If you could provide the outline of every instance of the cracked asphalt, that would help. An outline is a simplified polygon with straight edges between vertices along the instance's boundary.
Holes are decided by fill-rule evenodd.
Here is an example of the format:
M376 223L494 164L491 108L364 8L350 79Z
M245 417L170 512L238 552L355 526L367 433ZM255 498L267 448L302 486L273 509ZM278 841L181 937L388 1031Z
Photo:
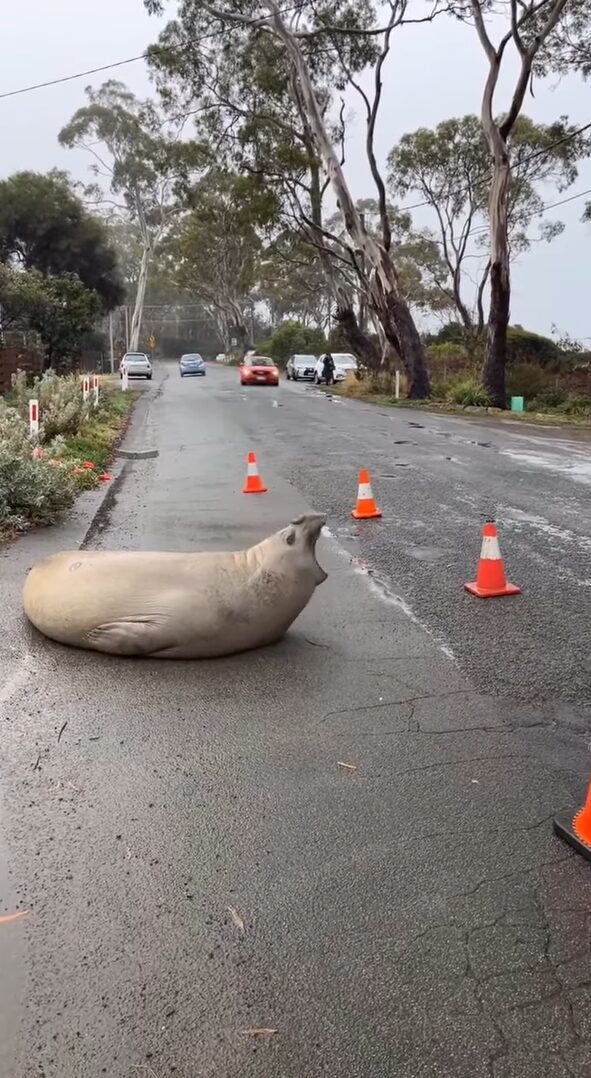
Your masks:
M1 552L2 612L0 914L29 911L21 920L0 924L0 1071L2 1078L318 1078L581 1078L591 1072L591 872L588 864L552 835L552 815L581 801L591 770L589 688L590 447L584 438L377 408L336 400L301 385L241 391L235 371L210 367L206 380L180 380L174 364L160 364L157 384L143 390L110 496L96 517L97 495L86 495L65 525L31 535ZM65 649L42 639L23 622L19 595L26 569L40 556L73 545L144 549L237 548L251 544L309 507L329 512L329 532L318 553L330 576L286 638L276 647L226 660L196 663L121 660ZM483 515L496 514L507 566L523 597L480 604L461 590L476 568ZM353 526L350 515L359 466L369 466L384 520ZM241 496L245 454L255 448L269 494L258 499Z

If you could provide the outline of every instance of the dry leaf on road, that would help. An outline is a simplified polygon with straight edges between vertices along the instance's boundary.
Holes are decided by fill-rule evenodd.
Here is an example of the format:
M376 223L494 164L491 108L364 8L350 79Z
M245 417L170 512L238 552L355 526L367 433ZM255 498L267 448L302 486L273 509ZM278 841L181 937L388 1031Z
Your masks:
M235 908L231 906L228 906L227 909L230 914L233 924L243 933L245 929L244 922Z

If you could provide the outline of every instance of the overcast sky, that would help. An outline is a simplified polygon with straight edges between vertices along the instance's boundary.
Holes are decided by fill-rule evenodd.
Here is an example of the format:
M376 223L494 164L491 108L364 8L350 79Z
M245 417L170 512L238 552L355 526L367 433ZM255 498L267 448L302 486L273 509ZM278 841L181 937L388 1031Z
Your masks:
M0 38L1 44L0 93L121 60L141 53L157 36L160 22L147 16L141 0L101 0L100 4L74 0L0 0ZM385 79L384 105L376 144L382 161L401 135L420 126L433 126L445 118L479 111L485 64L473 30L442 18L431 27L406 27L398 36ZM568 227L551 245L538 244L514 266L511 321L548 334L553 324L588 343L591 339L591 305L589 299L589 271L591 248L591 224L579 223L585 199L579 199L548 214L547 219L562 219ZM76 179L86 179L88 162L83 152L62 150L57 142L57 132L84 101L84 87L89 83L97 87L108 77L118 77L140 96L151 92L146 67L142 60L108 72L0 100L0 176L24 169L45 171L55 166L69 170ZM591 121L591 87L575 76L536 85L534 98L527 96L525 111L536 121L550 122L565 113L578 126ZM347 175L356 196L373 196L361 148L363 129L360 112L349 133ZM568 196L591 187L591 162L585 162ZM427 215L415 218L418 224L431 224L427 211L419 211ZM502 95L496 101L500 112L508 101ZM546 201L555 201L562 196L547 192ZM177 4L169 0L168 11L173 15Z

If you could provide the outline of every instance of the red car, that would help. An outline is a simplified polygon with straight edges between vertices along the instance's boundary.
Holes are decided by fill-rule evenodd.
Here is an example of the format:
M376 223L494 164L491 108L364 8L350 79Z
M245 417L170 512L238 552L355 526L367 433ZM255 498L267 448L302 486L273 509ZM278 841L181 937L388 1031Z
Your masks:
M263 356L251 355L246 356L239 368L240 376L240 384L243 386L256 384L278 386L279 384L279 372L274 362L271 358Z

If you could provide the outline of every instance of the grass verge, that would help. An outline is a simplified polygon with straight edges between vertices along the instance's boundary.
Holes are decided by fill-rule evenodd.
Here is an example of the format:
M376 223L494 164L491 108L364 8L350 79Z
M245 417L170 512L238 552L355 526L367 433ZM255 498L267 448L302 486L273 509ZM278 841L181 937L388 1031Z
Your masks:
M591 415L569 414L558 409L544 412L530 411L518 412L483 406L456 404L450 401L431 398L424 401L412 401L404 397L397 400L392 394L376 392L356 379L330 386L327 391L333 394L375 405L469 418L493 419L528 424L539 424L557 427L573 427L591 429ZM322 391L326 392L328 387L321 386Z

